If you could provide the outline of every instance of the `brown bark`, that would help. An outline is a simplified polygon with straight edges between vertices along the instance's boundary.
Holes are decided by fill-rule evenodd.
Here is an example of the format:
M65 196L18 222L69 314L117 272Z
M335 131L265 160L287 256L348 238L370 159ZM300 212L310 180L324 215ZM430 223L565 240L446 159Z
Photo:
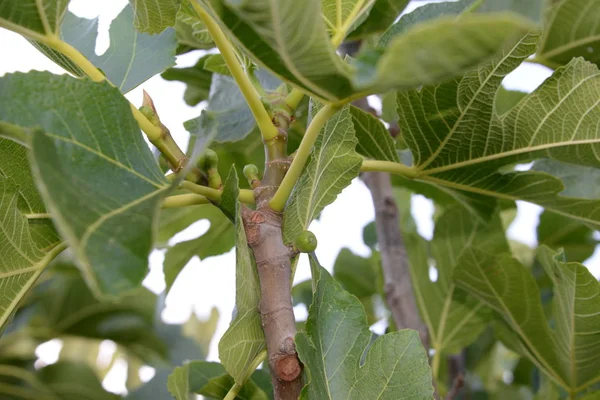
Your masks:
M386 173L374 172L364 173L363 178L372 195L375 211L376 228L384 277L384 287L386 300L398 329L408 328L417 330L424 347L428 349L428 335L427 328L421 319L415 300L405 247L400 228L399 213L395 198L393 194L390 176Z
M244 225L250 247L255 257L261 290L260 310L262 326L266 339L269 363L274 391L275 400L297 400L303 387L302 368L295 347L296 326L291 297L291 263L292 251L283 243L282 224L282 214L272 210L268 204L289 167L286 151L287 136L283 128L280 134L273 142L265 143L266 155L266 170L261 183L254 191L257 207L255 211L244 207L243 214Z

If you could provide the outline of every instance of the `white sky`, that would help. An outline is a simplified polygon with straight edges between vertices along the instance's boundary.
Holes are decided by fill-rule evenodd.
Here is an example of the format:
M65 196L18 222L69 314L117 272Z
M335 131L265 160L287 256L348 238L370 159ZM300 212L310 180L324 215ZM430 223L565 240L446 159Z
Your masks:
M188 319L192 310L201 318L208 316L213 305L219 309L220 319L208 359L218 361L217 346L218 340L227 328L234 305L235 287L235 255L231 252L202 261L196 257L190 262L178 277L167 299L163 320L172 323L180 323ZM316 252L322 265L330 270L341 247L348 247L356 253L367 256L370 250L362 242L362 228L375 217L369 192L361 181L356 180L353 184L344 190L333 205L326 208L319 220L310 225L320 244ZM169 127L177 142L184 146L189 136L183 127L183 122L199 115L201 107L189 107L183 100L185 85L179 82L167 82L157 75L125 96L137 106L141 105L142 89L146 90L152 97L163 122ZM60 74L65 72L40 53L24 39L18 35L0 28L0 76L16 71L45 70ZM91 18L100 16L99 29L100 33L96 51L101 54L108 46L108 29L110 22L126 4L128 0L106 0L102 1L72 0L69 9L80 17ZM508 232L508 237L533 246L537 245L535 231L541 209L535 205L519 202L518 215ZM546 68L529 64L525 64L505 79L506 88L533 91L551 73ZM428 239L432 238L433 226L431 218L433 211L432 203L421 196L415 196L412 202L414 215L421 234ZM161 292L165 287L162 266L165 251L154 251L150 257L151 272L144 283L155 292ZM122 362L116 365L104 382L105 387L109 390L120 393L125 391L124 380L126 365ZM174 237L170 244L198 237L208 229L208 221L200 221ZM55 362L61 342L53 342L44 346L39 353L45 363ZM203 53L199 51L176 57L179 67L192 66ZM298 268L295 281L299 282L311 277L307 261L303 258ZM600 252L596 251L595 255L585 263L596 276L600 276ZM298 317L306 316L306 309L302 307L296 310ZM146 381L151 375L147 370L143 373ZM411 4L412 9L424 3ZM111 346L107 344L109 354Z

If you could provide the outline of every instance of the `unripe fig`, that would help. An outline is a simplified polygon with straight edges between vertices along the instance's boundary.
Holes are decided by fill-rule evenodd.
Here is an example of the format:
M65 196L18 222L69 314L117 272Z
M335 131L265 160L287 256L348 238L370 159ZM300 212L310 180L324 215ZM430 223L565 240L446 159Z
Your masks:
M305 253L309 253L314 252L317 247L317 239L315 235L311 231L305 230L297 236L294 242L295 247L301 252Z

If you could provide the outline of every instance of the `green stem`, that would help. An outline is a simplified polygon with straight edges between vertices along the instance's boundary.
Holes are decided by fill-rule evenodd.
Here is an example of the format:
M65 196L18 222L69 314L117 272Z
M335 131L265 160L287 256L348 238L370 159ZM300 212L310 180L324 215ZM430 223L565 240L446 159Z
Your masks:
M27 130L19 126L4 122L0 121L0 137L6 138L10 140L14 141L24 146L29 147L29 134Z
M221 29L211 16L194 0L190 0L190 3L200 18L204 23L210 35L214 41L245 99L248 105L251 110L262 135L264 141L272 140L277 137L278 131L272 122L270 115L265 108L257 91L241 65L236 55L233 47Z
M210 204L210 201L207 197L195 194L182 194L168 197L164 200L161 207L164 208L172 208L183 207L193 205L206 204Z
M305 94L298 89L295 88L286 96L285 101L286 105L293 111L296 110L296 109L303 98Z
M221 201L222 190L215 189L208 187L200 185L187 181L183 181L180 185L182 188L201 196L205 197L206 199L217 203ZM239 189L239 200L244 203L249 204L255 204L254 195L252 190L244 189ZM165 202L170 198L174 198L179 197L185 195L181 195L177 196L173 196L166 199ZM187 201L193 201L191 197L186 197ZM172 200L174 205L178 201ZM193 203L196 204L204 204L202 203ZM182 197L182 201L186 201ZM197 201L201 201L199 198Z
M434 354L433 353L432 364L432 371L434 382L436 382L437 383L439 375L439 371L441 360L441 353L440 353L437 348Z
M238 383L234 383L234 384L227 394L224 398L223 400L234 400L237 396L237 395L242 388L242 387L243 386Z
M386 172L397 175L401 175L410 178L416 178L418 174L417 170L413 167L409 167L399 163L387 161L371 160L363 160L361 168L361 172Z
M272 209L279 212L283 210L292 190L301 174L305 164L309 156L314 143L321 130L328 120L338 111L340 107L335 105L325 105L314 117L308 127L289 169L272 199L269 204Z
M483 4L484 0L477 0L467 8L461 15L470 13L474 12Z

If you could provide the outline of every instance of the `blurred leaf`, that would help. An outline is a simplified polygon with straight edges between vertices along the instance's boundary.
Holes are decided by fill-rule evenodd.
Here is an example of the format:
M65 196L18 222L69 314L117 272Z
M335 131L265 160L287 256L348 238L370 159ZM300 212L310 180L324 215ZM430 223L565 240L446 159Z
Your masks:
M364 226L363 231L363 241L368 247L373 248L376 246L377 242L377 238L376 225L374 221L371 222Z
M348 107L344 107L328 120L317 138L309 160L292 192L284 213L283 235L285 243L292 243L300 232L307 229L314 217L320 213L326 206L334 201L337 196L358 174L362 158L354 151L357 143L351 117ZM313 118L318 108L313 102L310 109Z
M399 162L398 155L395 148L394 141L389 132L380 120L372 115L352 105L350 109L356 137L358 141L356 151L360 154L377 160L381 160Z
M188 51L199 49L209 49L215 47L211 37L205 25L200 19L189 1L183 1L177 14L175 28L177 39L179 43L178 54L184 53Z
M563 184L561 189L560 195L566 197L575 197L594 200L600 198L600 172L598 168L587 166L577 165L567 162L563 162L551 159L542 159L534 161L531 171L544 172L560 179Z
M509 250L499 218L497 217L487 224L475 220L465 208L453 207L444 211L436 223L434 237L431 243L431 253L438 278L433 282L429 275L430 265L426 243L416 232L412 234L403 229L416 298L422 317L429 329L431 346L439 353L454 353L473 342L484 330L489 320L489 312L484 304L457 288L451 279L453 272L459 264L460 255L468 249L476 248L491 254Z
M204 68L209 71L223 75L232 75L222 55L220 54L213 54L208 56Z
M219 313L217 307L212 307L210 316L206 320L202 320L197 317L195 313L193 313L189 320L183 325L183 330L182 332L184 336L191 338L199 345L204 354L208 354L210 344L216 331L219 318Z
M167 285L167 291L170 290L178 275L193 257L197 256L202 260L212 256L220 255L230 250L235 245L235 230L233 225L230 221L218 208L211 204L194 206L199 215L210 222L210 226L208 230L198 238L178 243L171 247L169 247L165 256L164 265L165 280Z
M360 361L372 334L368 328L363 307L356 298L347 292L311 257L311 268L315 287L314 298L310 309L305 331L297 334L296 343L299 356L304 365L308 382L302 391L301 399L343 398L354 399L431 399L433 395L431 372L427 360L427 356L419 340L417 332L409 330L396 331L380 337L369 347L364 365L360 366Z
M396 19L401 13L410 1L411 0L376 0L370 10L366 19L355 29L349 34L349 38L352 39L360 38L372 34L385 31Z
M321 0L321 13L330 36L339 38L338 41L340 44L347 34L351 30L366 19L375 2L372 0L368 1L360 0Z
M208 99L212 80L212 73L205 69L205 64L210 55L208 55L199 59L197 63L193 67L181 68L171 68L162 73L161 75L165 80L172 81L174 80L184 82L187 86L184 95L184 99L187 104L191 106L194 106L203 101Z
M311 280L305 280L293 286L292 291L293 305L295 306L301 304L305 304L307 308L310 307L312 300L312 284Z
M561 215L547 212L543 212L540 216L540 221L537 230L538 243L556 249L563 249L565 253L566 259L570 261L583 262L592 255L598 242L594 238L592 229L582 223Z
M248 369L255 359L266 346L258 309L260 298L260 288L254 258L251 250L248 246L245 232L241 216L240 204L238 200L238 183L237 172L232 168L224 187L221 206L229 207L235 214L236 240L236 303L232 320L228 329L219 342L219 357L224 367L237 383L243 384L249 373Z
M169 377L168 384L169 390L176 400L188 400L190 393L202 394L205 398L222 400L235 383L232 377L227 374L224 367L219 363L200 361L193 361L175 369ZM235 399L240 400L266 400L270 398L250 379L244 385L239 392Z
M61 400L116 400L122 398L105 390L92 369L85 364L79 364L59 361L59 362L47 366L39 370L36 375L39 380L45 385Z
M212 80L207 108L203 111L201 116L185 123L185 127L191 134L203 137L208 135L205 127L208 119L213 121L217 130L217 134L214 139L216 142L228 142L242 140L251 133L256 124L253 116L236 82L232 77L223 75L214 74ZM256 74L259 80L266 90L274 90L279 86L280 82L265 71L258 70Z
M76 16L70 12L66 14L61 30L61 38L81 52L91 63L102 71L108 79L124 93L128 92L155 75L174 65L177 42L174 30L170 28L157 35L152 35L145 33L140 33L133 27L134 13L130 6L126 6L124 10L112 21L109 32L110 38L109 48L101 55L97 55L95 50L98 33L98 18L90 20ZM70 60L63 55L38 43L38 48L56 63L79 76L85 76Z
M60 234L71 247L90 287L96 294L115 295L139 287L147 271L148 255L152 246L154 215L163 194L169 187L141 134L138 126L132 115L129 103L117 89L108 84L76 79L65 75L58 76L43 72L8 75L0 79L0 120L28 127L37 126L41 130L32 136L30 158L33 173L43 199L51 212ZM27 104L36 113L23 113L21 104Z
M342 248L338 254L334 263L333 276L341 285L343 289L359 298L368 297L377 293L376 283L377 279L374 269L369 259L357 255L347 248Z
M498 115L502 115L509 111L519 103L527 94L527 93L519 91L505 89L503 86L500 86L496 95L495 102L495 110Z
M554 381L570 392L579 392L598 380L600 373L596 365L600 351L600 320L594 317L600 312L600 284L582 264L562 262L562 254L557 254L543 245L538 252L538 259L554 283L554 304L553 313L555 329L551 329L543 311L538 287L528 270L507 254L495 257L470 249L462 254L454 278L457 284L497 311L509 328L498 332L507 345L527 357Z
M160 33L167 28L174 25L177 13L179 9L181 0L128 0L134 11L135 19L135 27L141 32L146 32L152 34Z
M583 57L590 61L600 65L600 26L597 22L600 18L600 9L596 1L582 0L553 0L549 5L549 9L546 15L546 25L537 56L553 64L562 65L569 63L573 57Z

